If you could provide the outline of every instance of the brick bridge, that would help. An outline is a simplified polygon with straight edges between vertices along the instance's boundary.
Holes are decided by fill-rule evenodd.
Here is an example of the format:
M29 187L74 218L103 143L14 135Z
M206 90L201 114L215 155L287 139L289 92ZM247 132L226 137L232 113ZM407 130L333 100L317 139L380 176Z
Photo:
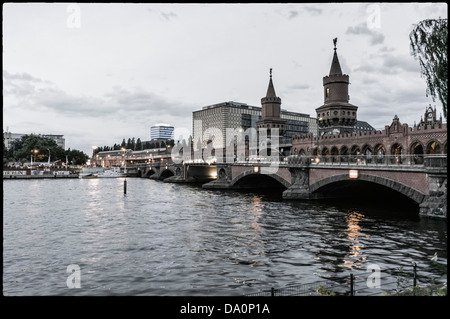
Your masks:
M335 197L347 188L361 183L370 184L396 191L420 206L420 215L446 218L447 172L447 155L426 155L419 161L413 157L400 159L393 156L376 157L368 158L364 156L352 157L319 157L293 156L282 162L250 162L214 164L187 162L183 164L163 163L155 163L142 165L135 168L140 170L139 176L163 180L167 182L201 182L206 189L283 188L283 199L296 200L303 200Z

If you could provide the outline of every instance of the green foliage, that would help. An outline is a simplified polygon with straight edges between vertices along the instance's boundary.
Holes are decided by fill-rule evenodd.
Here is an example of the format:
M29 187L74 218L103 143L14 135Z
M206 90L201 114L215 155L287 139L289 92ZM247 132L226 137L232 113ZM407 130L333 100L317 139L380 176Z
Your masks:
M20 139L13 141L9 150L4 149L3 158L3 162L14 161L29 162L33 156L33 161L42 162L47 162L50 154L50 161L52 162L57 160L66 161L66 155L67 155L71 164L80 165L85 164L88 158L88 156L81 151L75 150L65 150L57 145L55 141L49 138L45 138L35 134L23 135Z
M34 161L38 161L43 162L48 161L49 153L50 151L50 159L53 161L58 159L65 160L65 150L58 146L54 140L47 138L42 137L34 134L24 135L21 139L13 141L11 144L10 150L7 152L6 157L10 160L16 160L24 162L26 161L30 161L32 155Z
M427 96L430 94L434 102L437 97L442 102L444 117L447 118L447 84L448 78L447 48L448 26L447 19L428 19L420 22L416 25L410 34L410 45L413 56L419 60L422 74L425 78L427 83Z
M325 296L335 296L335 292L322 286L319 286L317 289L317 293L320 295Z
M68 149L67 154L69 161L70 164L73 165L84 165L88 159L90 157L83 152L78 150L72 150Z

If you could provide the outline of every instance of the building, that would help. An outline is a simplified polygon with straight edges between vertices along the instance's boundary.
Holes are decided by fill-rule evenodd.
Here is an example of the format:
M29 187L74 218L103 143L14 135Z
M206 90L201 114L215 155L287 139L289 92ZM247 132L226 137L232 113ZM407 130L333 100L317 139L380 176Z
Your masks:
M6 148L9 150L13 141L17 140L21 140L22 136L28 135L32 135L30 134L16 133L12 133L7 131L3 133L4 141ZM58 146L64 149L65 149L65 140L64 135L46 134L38 134L40 137L47 138L54 140Z
M352 133L367 132L376 130L375 129L375 128L365 121L360 121L358 120L355 124L352 129Z
M150 136L151 140L170 140L174 138L174 127L168 124L156 124L150 128Z
M264 122L260 122L262 115L262 107L254 106L238 102L230 101L203 107L202 110L193 111L193 134L194 148L200 142L202 148L205 148L209 141L214 140L215 144L214 147L221 148L226 142L226 132L227 128L238 129L245 131L250 128L258 129L258 123L268 123L266 117ZM284 136L280 144L290 145L293 135L311 133L316 136L317 134L317 124L315 119L306 114L293 112L281 109L280 112L280 117L284 122ZM220 133L222 142L220 144L214 133Z
M336 52L336 41L330 74L324 77L324 104L316 109L319 123L320 136L314 136L310 133L294 136L292 142L292 154L315 157L319 160L329 161L348 161L354 159L358 156L363 156L367 162L378 162L393 161L399 163L406 161L410 163L419 164L423 163L423 154L447 154L447 124L442 122L442 116L438 119L436 115L436 108L427 107L418 125L411 127L405 123L401 123L399 117L395 115L390 125L386 125L384 130L375 130L365 122L357 121L357 107L348 103L348 75L342 74Z
M357 111L358 107L349 103L350 98L348 93L349 77L347 74L343 74L339 61L336 48L337 38L334 38L334 53L330 70L329 75L323 77L324 97L324 104L316 109L320 135L328 134L351 133L355 124L357 123Z
M261 119L257 123L258 130L259 129L263 128L267 129L267 136L270 137L271 135L271 129L278 129L278 136L284 136L286 120L281 117L281 98L276 95L272 79L272 69L270 69L270 78L266 96L261 99L262 108L261 113Z
M55 141L57 145L63 149L65 149L65 140L64 135L45 134L39 136L51 139Z

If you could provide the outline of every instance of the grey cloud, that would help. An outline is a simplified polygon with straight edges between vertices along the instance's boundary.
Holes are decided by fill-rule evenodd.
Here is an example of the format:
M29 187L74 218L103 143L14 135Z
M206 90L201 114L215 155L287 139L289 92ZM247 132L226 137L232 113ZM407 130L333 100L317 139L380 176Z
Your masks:
M353 72L362 72L374 74L382 74L386 75L391 74L396 74L402 72L420 73L420 67L417 61L416 61L410 56L404 56L389 54L383 54L383 55L370 59L370 64L364 64L354 69Z
M386 71L396 72L401 71L412 72L416 73L420 72L420 68L419 63L409 56L405 57L399 56L389 55L385 54L387 55L383 55L383 68L384 66Z
M117 87L112 89L114 90L105 96L115 108L131 113L136 112L150 116L156 112L159 114L164 114L176 116L186 116L190 115L191 107L187 106L182 103L172 102L151 92L140 89L133 91Z
M317 16L322 14L322 9L312 6L303 6L299 8L301 9L299 10L289 10L288 15L288 19L293 19L297 17L301 14L305 13L306 14Z
M294 84L296 85L292 85L287 88L290 90L303 90L308 89L311 87L307 84Z
M349 27L346 31L345 34L352 35L366 35L370 37L370 43L371 45L382 44L384 41L384 35L380 33L376 32L373 31L368 28L366 23L362 23L358 25L353 27Z
M290 11L289 12L289 17L287 18L291 19L296 17L299 13L300 12L292 10Z
M166 20L170 20L177 17L177 15L173 12L162 12L160 13L162 17Z
M52 82L42 80L41 78L34 77L27 73L10 73L6 70L3 70L3 94L10 94L14 95L18 97L24 97L33 94L37 87L41 86L41 84L48 85Z
M313 15L318 15L322 14L322 9L315 7L311 6L307 6L303 8L305 9L305 10Z
M86 96L77 96L71 95L55 86L51 82L39 79L25 73L11 74L6 71L3 72L4 91L4 95L9 95L15 97L19 102L14 106L9 104L4 107L11 107L32 108L61 115L80 117L107 118L107 117L134 118L132 117L148 118L152 117L156 112L161 115L170 115L178 117L184 117L189 116L193 107L185 104L170 101L151 92L141 89L134 89L133 91L119 87L113 87L111 92L100 97Z

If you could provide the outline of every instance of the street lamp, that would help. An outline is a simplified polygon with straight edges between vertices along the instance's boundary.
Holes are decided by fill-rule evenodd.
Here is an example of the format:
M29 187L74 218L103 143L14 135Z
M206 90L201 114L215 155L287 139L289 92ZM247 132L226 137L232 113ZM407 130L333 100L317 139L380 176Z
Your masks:
M33 164L33 152L34 154L34 159L36 163L36 155L39 151L38 149L34 149L32 150L31 151L32 155L31 156L31 164Z

